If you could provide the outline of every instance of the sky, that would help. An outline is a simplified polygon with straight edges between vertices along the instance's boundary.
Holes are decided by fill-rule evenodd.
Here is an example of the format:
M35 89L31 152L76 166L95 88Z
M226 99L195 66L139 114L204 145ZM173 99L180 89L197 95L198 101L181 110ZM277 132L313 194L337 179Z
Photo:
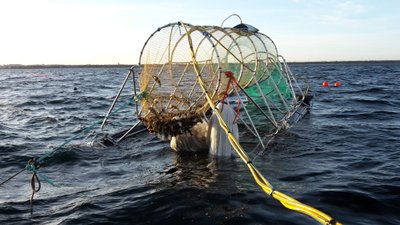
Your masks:
M359 60L400 60L400 0L227 0L164 0L33 0L0 0L0 64L137 64L141 49L147 39L157 28L169 23L181 21L196 25L220 25L225 18L234 13L239 14L244 22L252 25L271 38L277 46L279 53L289 61L326 61ZM223 25L233 26L239 23L238 18L232 18Z

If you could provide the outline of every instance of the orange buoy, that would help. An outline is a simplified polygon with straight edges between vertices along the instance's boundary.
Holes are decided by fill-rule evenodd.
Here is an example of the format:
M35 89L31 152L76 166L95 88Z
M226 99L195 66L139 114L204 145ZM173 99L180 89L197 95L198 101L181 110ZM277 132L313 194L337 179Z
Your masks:
M341 82L338 81L334 83L335 88L336 87L340 87L341 86Z
M321 84L325 87L328 87L329 85L330 84L326 81L325 81Z

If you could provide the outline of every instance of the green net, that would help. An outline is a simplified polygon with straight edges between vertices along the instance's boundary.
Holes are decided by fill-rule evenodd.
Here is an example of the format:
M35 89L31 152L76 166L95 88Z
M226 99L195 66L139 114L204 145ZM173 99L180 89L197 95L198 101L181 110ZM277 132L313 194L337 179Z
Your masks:
M149 130L156 133L174 136L186 132L203 117L209 109L204 93L197 80L197 74L194 68L194 59L199 66L201 76L207 85L207 89L214 103L222 100L225 95L233 92L233 85L227 89L228 82L232 80L223 74L227 71L232 72L235 80L240 87L248 92L250 97L255 99L259 103L264 102L271 113L281 117L277 112L284 113L288 101L292 98L287 81L280 68L276 47L270 38L261 33L237 28L224 28L216 26L195 26L179 22L161 27L150 36L142 50L139 63L140 69L139 79L141 100L141 109L139 116ZM189 46L189 38L192 43L193 49Z

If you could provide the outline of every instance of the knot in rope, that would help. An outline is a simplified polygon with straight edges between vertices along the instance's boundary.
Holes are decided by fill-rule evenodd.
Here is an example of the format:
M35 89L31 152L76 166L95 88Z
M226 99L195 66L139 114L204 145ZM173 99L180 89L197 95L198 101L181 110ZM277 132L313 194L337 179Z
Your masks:
M37 162L35 157L31 159L30 159L27 164L26 166L26 170L31 171L29 172L33 172L35 173L37 169L41 168L40 167L40 163L39 165L38 162Z
M89 126L79 131L78 133L64 141L64 142L42 156L38 158L34 158L30 159L25 167L8 178L0 183L0 187L14 178L26 170L27 171L32 173L31 181L31 185L32 193L30 200L30 209L32 214L33 200L34 194L40 191L41 187L41 182L39 177L44 180L51 185L55 186L54 182L38 170L41 166L39 163L51 157L58 151L66 145L76 139L80 136L89 131L94 129L96 125L100 124L103 120L97 120ZM107 117L115 114L125 108L131 103L135 100L133 96L126 103L117 109L109 113ZM145 98L148 94L146 92L142 92L140 96L141 98Z

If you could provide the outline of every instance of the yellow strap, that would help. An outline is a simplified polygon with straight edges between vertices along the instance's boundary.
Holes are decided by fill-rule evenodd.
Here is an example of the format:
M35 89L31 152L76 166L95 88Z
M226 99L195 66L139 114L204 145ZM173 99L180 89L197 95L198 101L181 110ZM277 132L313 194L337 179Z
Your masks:
M228 127L226 123L223 119L212 100L204 82L202 78L198 63L196 59L195 53L193 49L193 45L191 37L186 25L182 23L185 29L189 44L192 56L192 62L197 76L198 82L201 87L210 106L215 113L219 121L220 126L226 133L231 144L241 159L245 162L254 178L256 182L267 194L271 196L275 199L281 202L282 205L289 209L302 213L311 217L318 221L322 224L327 225L342 225L341 223L334 221L331 217L324 213L312 207L302 203L278 191L274 190L272 186L263 176L256 168L252 163L249 157L238 141L231 132Z

